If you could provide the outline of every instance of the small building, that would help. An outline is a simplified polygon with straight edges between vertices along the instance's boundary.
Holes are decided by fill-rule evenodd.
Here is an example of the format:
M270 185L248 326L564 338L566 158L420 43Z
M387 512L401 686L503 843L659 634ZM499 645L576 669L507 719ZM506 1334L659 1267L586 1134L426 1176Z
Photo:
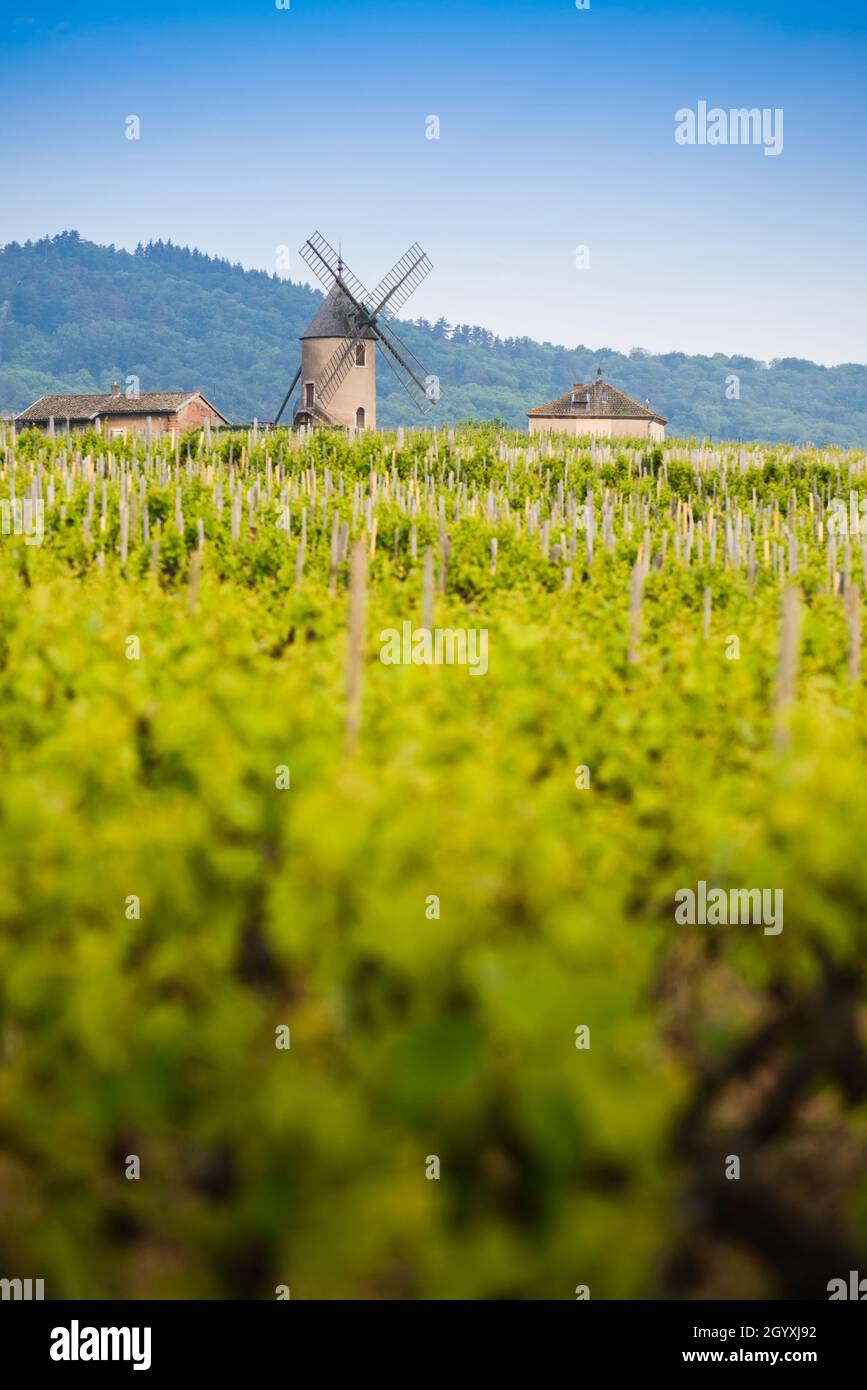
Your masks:
M664 440L667 420L648 405L643 406L603 380L601 367L594 382L587 384L576 383L570 391L548 403L528 411L529 434L562 433L578 436L587 435L622 438L627 437L647 438L658 441Z
M56 432L97 428L110 436L134 434L181 432L202 428L207 424L214 429L229 427L230 421L199 392L182 391L168 392L150 392L127 396L115 382L110 393L87 395L45 395L15 417L16 429L49 428L52 422Z
M345 357L347 342L357 338L356 314L347 296L335 285L327 296L301 338L300 394L294 417L294 425L334 425L361 430L376 428L376 336L370 327L365 327L357 340L349 358ZM318 399L321 392L325 399Z

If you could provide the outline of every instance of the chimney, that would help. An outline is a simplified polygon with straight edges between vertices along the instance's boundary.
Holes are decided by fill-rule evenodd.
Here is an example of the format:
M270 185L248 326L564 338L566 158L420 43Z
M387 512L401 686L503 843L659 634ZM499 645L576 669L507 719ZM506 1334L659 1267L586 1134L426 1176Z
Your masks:
M121 388L118 382L112 382L111 392L112 396L121 396Z

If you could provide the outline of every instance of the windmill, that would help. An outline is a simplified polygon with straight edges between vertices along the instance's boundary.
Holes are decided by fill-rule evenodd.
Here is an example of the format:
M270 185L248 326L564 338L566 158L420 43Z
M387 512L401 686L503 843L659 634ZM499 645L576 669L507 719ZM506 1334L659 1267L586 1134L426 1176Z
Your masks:
M422 414L426 414L440 397L438 378L427 374L413 353L401 342L390 323L433 267L422 248L415 242L386 275L371 294L346 266L342 258L318 231L303 244L300 254L327 291L326 299L301 338L302 360L274 421L276 426L300 380L301 393L294 415L295 424L376 428L376 347Z

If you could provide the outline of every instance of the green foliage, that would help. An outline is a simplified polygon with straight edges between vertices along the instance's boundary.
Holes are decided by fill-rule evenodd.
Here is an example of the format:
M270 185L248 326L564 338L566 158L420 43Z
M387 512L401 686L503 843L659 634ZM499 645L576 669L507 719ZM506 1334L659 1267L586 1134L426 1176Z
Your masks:
M823 1220L852 1258L865 1258L863 994L867 915L865 689L846 680L846 621L821 517L830 497L864 485L865 456L776 450L773 470L757 455L691 453L682 447L536 451L486 430L445 436L335 437L224 438L209 456L198 438L177 455L93 437L84 449L27 435L6 451L0 495L45 499L45 544L0 536L0 1268L45 1279L48 1297L272 1297L279 1283L301 1298L570 1298L580 1282L598 1299L670 1293L669 1260L687 1254L696 1295L790 1292L789 1247L766 1249L732 1217L729 1250L709 1221L726 1152L743 1154L743 1194L782 1193L801 1251L814 1229L801 1193L821 1191ZM381 664L380 632L421 618L423 554L436 549L436 625L488 629L490 671ZM697 881L785 889L785 930L676 926L674 892ZM774 748L780 584L787 526L797 538L805 606L799 688L786 751ZM347 583L353 536L369 553L360 737L346 743ZM628 661L630 574L650 532L638 663ZM723 554L725 508L739 527L750 516L755 553ZM792 1100L771 1137L756 1133L778 1084ZM818 1293L840 1270L818 1256L808 1271ZM583 510L590 491L597 541L588 558ZM332 566L334 510L350 535ZM850 580L864 582L860 542L852 539ZM714 591L710 631L702 636L705 588ZM198 579L193 562L200 518L206 535ZM141 1180L124 1178L128 1154L141 1156ZM761 1063L756 1074L737 1060L750 1045ZM424 1178L430 1154L441 1159L440 1181ZM590 789L575 790L577 765L590 768ZM291 767L291 790L275 788L279 766ZM291 1027L291 1049L274 1047L279 1026ZM578 1026L590 1027L590 1049L575 1049ZM740 636L740 660L726 659L729 635ZM613 545L601 532L610 505Z

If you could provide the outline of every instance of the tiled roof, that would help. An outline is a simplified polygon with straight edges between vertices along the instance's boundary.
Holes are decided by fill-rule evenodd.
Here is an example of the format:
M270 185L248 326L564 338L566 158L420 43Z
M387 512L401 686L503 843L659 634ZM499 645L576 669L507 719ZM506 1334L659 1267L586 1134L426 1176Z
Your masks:
M352 305L344 293L335 286L329 293L308 327L301 335L301 339L314 338L354 338L355 332L352 321ZM368 326L360 336L366 339L375 339L375 335Z
M88 420L100 415L157 415L174 413L185 403L201 393L192 391L142 393L135 397L120 394L106 393L87 395L45 395L15 417L16 422L29 422L46 421L52 417L59 421L67 419Z
M612 418L654 420L663 425L667 424L667 419L651 409L642 405L598 377L594 382L586 384L576 383L572 390L550 402L527 412L528 416L545 417Z

